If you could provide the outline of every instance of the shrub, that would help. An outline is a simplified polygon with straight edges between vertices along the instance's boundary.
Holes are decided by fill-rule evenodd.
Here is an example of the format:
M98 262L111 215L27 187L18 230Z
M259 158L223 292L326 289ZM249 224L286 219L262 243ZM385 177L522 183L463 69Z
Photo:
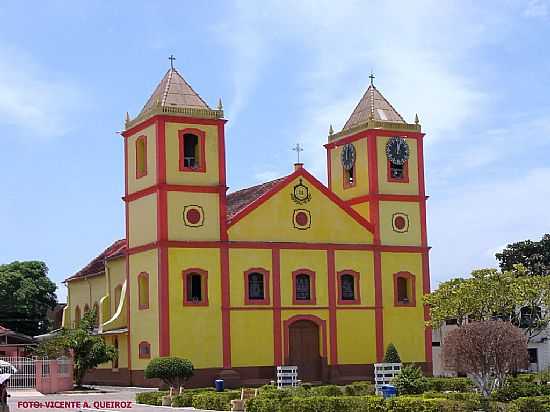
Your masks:
M215 388L198 388L194 389L186 389L180 394L173 397L171 407L192 407L193 397L196 395L202 393L207 393L214 392Z
M201 409L222 411L226 411L230 410L231 406L230 402L234 399L240 399L240 391L227 391L223 392L207 392L199 393L194 395L192 401L192 406L197 409Z
M427 386L428 384L427 390L437 392L451 391L462 392L470 392L474 390L474 385L472 381L467 378L451 377L430 377L426 378Z
M511 402L511 405L515 406L518 412L545 412L550 410L550 397L546 396L541 396L539 397L525 397L517 399Z
M150 379L157 378L162 380L167 386L175 388L179 388L183 386L184 382L188 380L193 374L193 365L189 360L176 357L163 357L159 358L155 358L149 362L144 372L145 378Z
M159 406L162 405L162 397L168 395L168 391L148 391L146 392L141 392L136 394L136 403Z
M386 351L383 361L385 363L401 363L401 360L396 348L394 344L390 343L387 348Z
M375 389L375 385L369 382L354 382L350 384L343 387L344 394L348 396L357 396L374 395L376 391Z
M319 386L313 387L308 391L307 392L307 396L342 396L343 394L341 387L334 385L326 385L322 386Z
M408 365L403 367L397 376L392 380L392 384L395 385L400 395L409 394L420 394L424 392L428 386L426 378L424 377L420 368L414 365Z
M426 399L440 398L458 402L464 406L468 411L475 411L481 409L481 398L479 394L475 393L470 393L452 392L448 393L432 392L427 392L422 395Z
M550 387L543 385L537 385L537 384L516 379L509 379L504 385L492 394L492 398L497 401L504 402L508 402L523 397L531 397L548 394Z

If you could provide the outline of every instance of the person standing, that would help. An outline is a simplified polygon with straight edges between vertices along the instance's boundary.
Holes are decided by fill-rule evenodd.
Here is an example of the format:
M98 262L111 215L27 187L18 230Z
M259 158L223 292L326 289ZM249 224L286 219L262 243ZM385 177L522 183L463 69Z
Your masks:
M0 384L0 412L9 412L8 398L9 396L7 390L7 380L1 383Z

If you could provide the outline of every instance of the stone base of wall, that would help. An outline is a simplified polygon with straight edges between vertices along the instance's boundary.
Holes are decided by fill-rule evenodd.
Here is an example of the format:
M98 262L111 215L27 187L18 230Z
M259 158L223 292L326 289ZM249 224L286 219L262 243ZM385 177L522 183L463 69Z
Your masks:
M275 379L275 366L259 366L257 367L238 367L230 369L213 368L201 369L196 369L193 376L184 387L190 388L209 387L214 386L214 381L219 378L224 379L226 388L234 388L244 386L254 387L264 385ZM162 383L158 380L145 379L143 370L130 370L121 368L117 372L110 369L94 369L88 372L83 380L85 384L123 386L154 387L162 387ZM323 374L322 383L347 384L356 381L374 381L374 364L348 365L327 365ZM416 364L421 367L426 376L432 376L432 364L424 362Z

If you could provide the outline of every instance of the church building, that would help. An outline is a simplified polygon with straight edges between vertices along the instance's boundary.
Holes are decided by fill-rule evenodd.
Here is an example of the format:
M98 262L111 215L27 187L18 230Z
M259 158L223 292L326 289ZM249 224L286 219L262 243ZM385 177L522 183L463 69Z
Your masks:
M419 121L407 123L372 82L340 132L331 128L325 142L328 187L307 171L303 164L297 162L287 176L227 194L225 123L221 102L213 110L173 67L169 69L136 118L126 117L122 140L124 147L125 211L126 233L80 271L67 279L68 301L63 320L64 328L75 327L88 310L97 309L97 332L118 349L119 359L89 372L88 382L128 385L152 385L144 377L144 369L153 357L177 356L191 360L196 370L189 386L211 386L215 378L222 377L228 386L262 384L274 379L276 365L297 365L301 381L342 383L373 378L373 364L382 361L387 344L394 343L403 361L416 363L431 374L431 330L424 327L428 315L421 296L430 290L424 173L423 138Z

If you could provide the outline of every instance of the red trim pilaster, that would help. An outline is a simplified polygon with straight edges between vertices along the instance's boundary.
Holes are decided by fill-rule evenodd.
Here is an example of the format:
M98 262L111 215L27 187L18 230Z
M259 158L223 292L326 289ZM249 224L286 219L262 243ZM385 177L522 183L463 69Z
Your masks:
M281 324L281 296L280 273L280 248L272 248L272 263L273 285L273 326L274 348L274 364L277 366L283 364L282 335Z
M230 309L230 289L229 256L229 251L227 245L222 245L220 249L221 281L222 320L222 336L223 358L223 368L227 369L231 368L231 340Z
M328 187L332 192L332 169L331 150L333 149L329 149L327 146L326 150L327 154L327 170Z
M335 258L335 253L333 248L327 249L327 264L328 286L329 321L330 351L330 365L338 365L337 334L337 325L336 302L336 281Z
M383 321L383 309L382 286L381 256L380 251L376 250L373 252L374 258L374 276L375 298L375 323L376 345L376 354L377 362L382 362L384 355L384 344Z
M226 193L227 189L226 176L225 140L224 123L218 123L218 158L219 180L219 205L220 227L220 241L228 241L227 226L227 200Z
M131 335L132 328L131 327L131 304L130 281L130 255L126 253L125 258L126 263L125 272L127 291L127 296L128 302L126 310L127 314L128 332L127 338L128 368L130 372L130 384L132 384L131 367L132 369L132 350L131 346L132 342ZM125 194L125 199L128 194L128 181L129 177L128 170L128 140L125 136L123 140L124 148L124 164ZM129 248L129 204L128 200L125 200L125 223L126 243L126 247Z

